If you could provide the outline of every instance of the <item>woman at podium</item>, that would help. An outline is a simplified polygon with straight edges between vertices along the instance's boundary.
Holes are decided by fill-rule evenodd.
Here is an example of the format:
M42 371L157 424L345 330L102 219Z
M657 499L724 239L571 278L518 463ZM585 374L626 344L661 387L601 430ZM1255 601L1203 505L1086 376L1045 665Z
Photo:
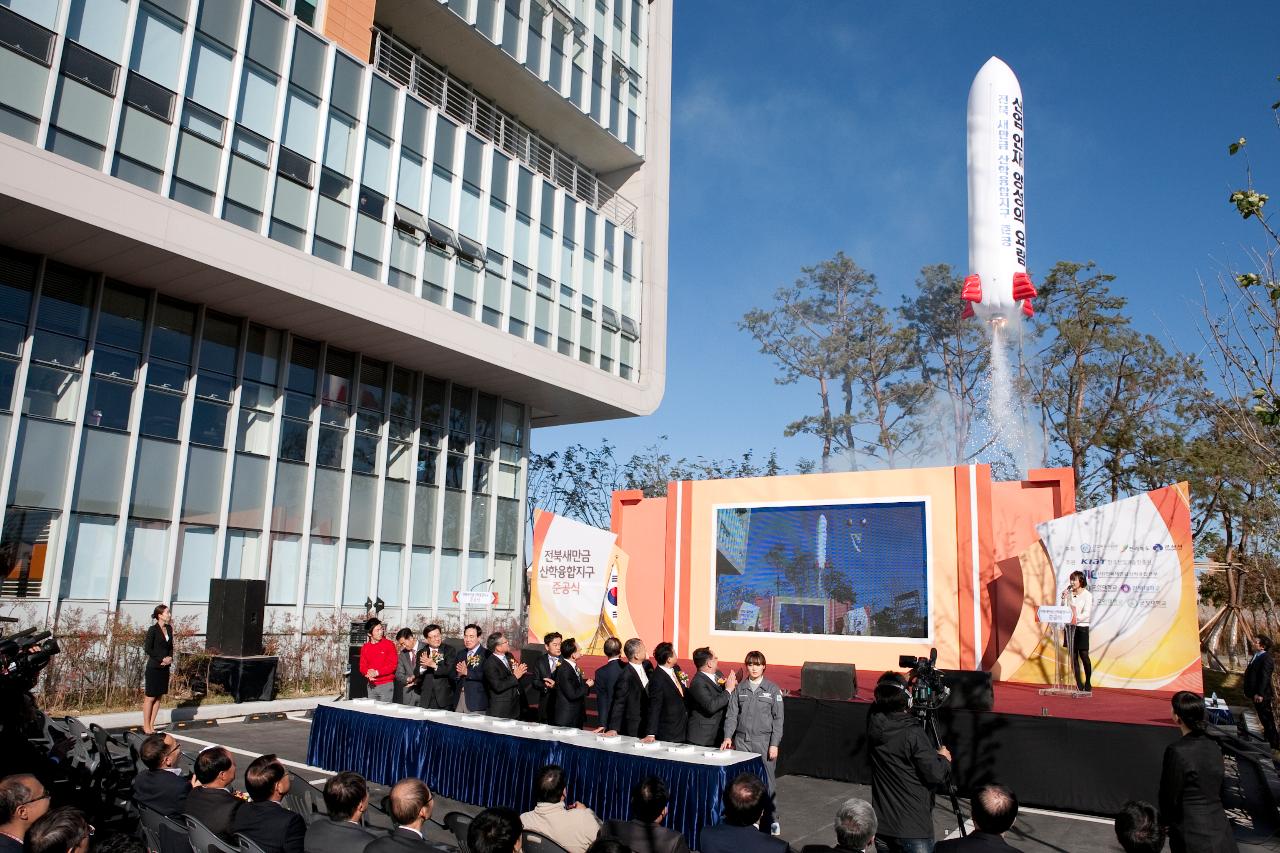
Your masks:
M1078 690L1090 692L1092 667L1090 658L1089 629L1093 606L1092 594L1087 587L1087 578L1082 571L1074 571L1070 574L1068 589L1063 592L1063 604L1072 608L1072 624L1075 628L1071 652L1072 667Z

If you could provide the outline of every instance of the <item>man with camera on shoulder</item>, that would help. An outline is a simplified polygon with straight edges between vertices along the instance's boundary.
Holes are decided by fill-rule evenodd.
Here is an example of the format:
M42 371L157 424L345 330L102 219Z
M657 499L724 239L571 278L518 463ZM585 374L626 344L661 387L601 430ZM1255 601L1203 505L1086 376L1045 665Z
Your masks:
M886 673L874 690L875 704L868 722L868 737L872 769L872 791L873 807L879 823L875 840L878 853L930 853L934 846L933 810L935 789L945 782L950 770L951 755L945 746L935 747L920 721L910 711L912 700L906 680L896 673Z

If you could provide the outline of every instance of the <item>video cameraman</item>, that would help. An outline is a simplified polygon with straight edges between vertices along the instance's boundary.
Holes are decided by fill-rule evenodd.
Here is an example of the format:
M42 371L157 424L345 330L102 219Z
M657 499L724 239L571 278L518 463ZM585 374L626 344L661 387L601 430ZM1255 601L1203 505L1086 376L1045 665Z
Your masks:
M878 824L875 842L878 853L932 853L935 844L933 823L934 789L944 783L950 770L951 753L944 746L935 749L920 720L910 713L912 701L906 680L899 674L889 672L881 678L874 691L875 704L868 721L868 734L872 771L872 800Z

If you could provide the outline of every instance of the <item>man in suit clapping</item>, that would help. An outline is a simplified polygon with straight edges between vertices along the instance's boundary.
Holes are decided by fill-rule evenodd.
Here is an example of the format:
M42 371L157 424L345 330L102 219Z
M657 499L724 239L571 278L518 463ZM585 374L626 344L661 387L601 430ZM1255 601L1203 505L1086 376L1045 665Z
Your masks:
M691 681L687 692L689 712L688 741L693 744L709 747L720 747L726 712L732 693L737 687L737 677L732 671L726 678L717 670L718 660L709 647L702 647L694 650L693 659L697 672Z

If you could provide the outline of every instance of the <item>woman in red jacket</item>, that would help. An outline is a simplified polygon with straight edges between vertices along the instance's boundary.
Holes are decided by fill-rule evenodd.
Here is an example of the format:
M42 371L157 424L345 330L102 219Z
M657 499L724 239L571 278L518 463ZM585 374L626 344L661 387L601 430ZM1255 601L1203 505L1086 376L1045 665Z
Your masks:
M369 697L382 702L392 702L394 692L394 678L397 662L396 648L394 643L385 637L385 627L380 620L373 618L366 622L367 642L362 646L359 659L359 670L366 678L369 684L368 693Z

